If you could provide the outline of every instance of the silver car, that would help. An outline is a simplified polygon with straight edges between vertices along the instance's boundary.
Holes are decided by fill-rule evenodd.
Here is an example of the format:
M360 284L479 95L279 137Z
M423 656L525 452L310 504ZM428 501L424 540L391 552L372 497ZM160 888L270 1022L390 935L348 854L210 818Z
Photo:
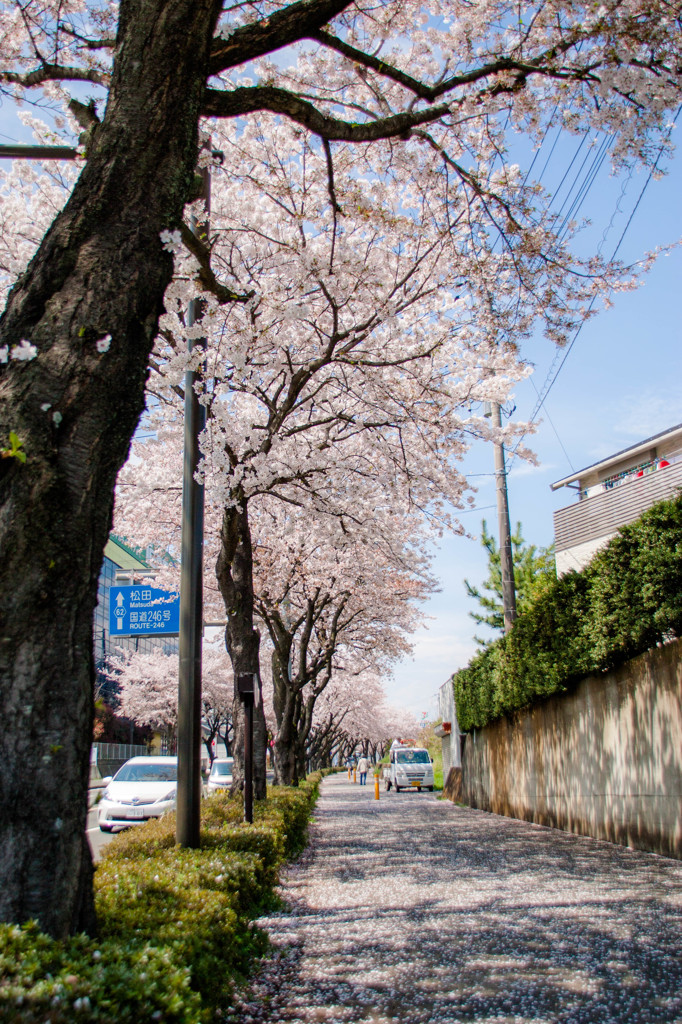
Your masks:
M207 784L209 794L221 790L227 789L231 786L234 760L231 756L214 760L211 769Z
M105 779L106 786L98 806L98 823L101 831L110 832L140 824L152 817L158 817L175 808L177 784L177 757L167 756L148 757L139 756L126 761L113 778Z

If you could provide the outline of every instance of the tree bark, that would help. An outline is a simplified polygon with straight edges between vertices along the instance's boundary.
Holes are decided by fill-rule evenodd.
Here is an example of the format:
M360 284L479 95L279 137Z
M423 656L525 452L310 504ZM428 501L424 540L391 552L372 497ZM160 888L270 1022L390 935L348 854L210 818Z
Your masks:
M295 749L296 769L298 778L305 780L307 773L307 745L312 726L314 708L317 697L314 689L303 703L297 719L297 733L295 741Z
M227 623L225 635L226 647L231 660L236 687L237 675L255 674L260 692L259 648L260 636L254 625L253 558L247 503L243 501L241 505L224 509L221 530L221 545L216 567L216 575L225 606ZM260 698L254 710L254 756L253 775L255 799L261 800L266 798L266 763L267 733L261 691ZM234 765L232 791L243 789L244 716L242 703L235 694L233 709L234 740L233 745Z
M277 728L273 748L274 769L276 785L297 786L299 781L296 770L296 761L294 744L296 731L295 717L297 704L296 695L288 678L288 652L275 648L272 657L272 670L274 697L273 701Z
M0 369L0 441L4 447L10 430L22 440L26 464L10 457L0 461L0 675L0 920L21 922L34 917L53 936L95 927L91 881L92 867L85 831L94 685L92 622L103 551L111 524L114 484L143 407L147 364L173 263L158 237L162 230L178 228L184 203L190 198L197 155L198 114L205 81L209 47L220 4L215 0L122 0L112 83L105 116L94 132L87 162L64 210L59 214L27 270L12 291L0 324L0 344L12 347L25 339L37 347L38 357L29 362L11 362ZM111 336L109 350L99 351L96 342Z

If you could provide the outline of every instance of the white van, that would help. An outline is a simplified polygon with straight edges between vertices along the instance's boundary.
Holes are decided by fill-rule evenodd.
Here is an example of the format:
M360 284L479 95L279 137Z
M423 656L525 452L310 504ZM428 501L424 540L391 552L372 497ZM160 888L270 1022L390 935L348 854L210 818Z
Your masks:
M387 791L393 787L397 793L402 789L416 789L421 791L422 787L432 792L434 788L434 777L432 760L428 752L425 748L395 746L391 749L389 765L384 768L385 787Z

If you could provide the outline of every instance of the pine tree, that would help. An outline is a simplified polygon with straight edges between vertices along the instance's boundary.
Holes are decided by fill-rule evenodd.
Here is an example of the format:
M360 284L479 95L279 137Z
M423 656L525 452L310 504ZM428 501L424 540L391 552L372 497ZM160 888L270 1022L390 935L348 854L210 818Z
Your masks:
M511 537L512 545L517 607L518 614L522 615L526 610L556 577L554 546L542 547L526 544L522 535L521 523L517 522L515 530ZM486 520L482 520L481 544L488 553L488 575L479 589L465 579L464 583L468 596L478 601L483 611L470 611L469 615L478 624L485 624L497 633L502 634L504 629L500 551L494 536L488 532ZM483 647L488 646L495 637L484 639L474 636L477 643Z

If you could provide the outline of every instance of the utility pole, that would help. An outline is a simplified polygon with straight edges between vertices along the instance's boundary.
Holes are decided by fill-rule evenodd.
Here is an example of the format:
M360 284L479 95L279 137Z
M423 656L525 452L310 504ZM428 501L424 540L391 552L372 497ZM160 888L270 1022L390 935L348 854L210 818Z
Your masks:
M188 370L185 375L184 389L185 403L180 600L178 727L178 770L176 838L179 845L188 848L198 848L200 844L200 813L201 791L200 755L201 745L201 690L203 611L203 553L204 487L194 479L200 460L199 439L206 423L206 411L194 387L203 378L200 371ZM201 169L202 183L201 198L205 201L206 218L200 225L192 218L191 229L197 237L207 236L210 207L210 168ZM190 328L200 316L200 301L194 299L189 306L187 323ZM206 347L206 339L188 340L188 348Z
M504 622L504 630L507 634L512 627L517 616L516 607L516 595L510 525L504 447L502 443L494 443L496 492L501 576ZM499 403L492 402L490 406L493 425L501 429L501 408Z

